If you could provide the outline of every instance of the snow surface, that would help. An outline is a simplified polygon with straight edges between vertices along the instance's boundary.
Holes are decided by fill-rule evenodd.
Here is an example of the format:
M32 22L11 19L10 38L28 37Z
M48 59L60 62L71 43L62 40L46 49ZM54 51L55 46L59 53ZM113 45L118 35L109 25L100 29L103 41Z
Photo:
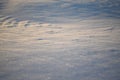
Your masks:
M119 70L120 64L120 31L120 24L118 19L106 19L88 20L84 20L78 23L61 24L57 23L57 24L46 23L32 22L28 20L24 21L19 21L18 23L15 19L8 16L2 16L1 14L0 23L0 80L119 80L120 78L119 73L120 75L120 68Z

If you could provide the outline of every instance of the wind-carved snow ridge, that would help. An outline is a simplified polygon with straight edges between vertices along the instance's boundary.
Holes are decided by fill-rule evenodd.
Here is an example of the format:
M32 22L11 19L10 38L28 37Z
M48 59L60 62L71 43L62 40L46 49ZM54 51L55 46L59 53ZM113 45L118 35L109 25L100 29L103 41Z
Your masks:
M119 44L120 38L117 36L120 36L120 29L119 25L120 25L118 20L109 20L105 19L97 20L85 20L78 23L72 23L56 24L48 23L32 22L28 20L24 21L15 21L17 20L9 16L2 16L1 14L0 19L0 40L2 45L4 44L4 46L9 47L7 48L5 48L1 47L0 49L8 49L10 47L7 45L9 44L13 45L11 44L15 43L13 47L18 46L19 50L20 48L25 49L25 48L32 49L39 49L37 50L44 49L51 49L49 48L56 49L66 49L66 47L70 47L73 48L74 46L82 48L93 47L97 45L100 45L101 48L111 44ZM21 48L20 46L21 44ZM109 46L108 48L110 48Z
M8 16L7 17L1 16L0 17L1 17L0 20L0 34L1 32L0 37L1 37L0 39L2 43L2 45L4 41L5 42L6 42L6 44L3 45L5 45L7 46L5 47L8 47L7 44L8 43L17 43L19 45L23 45L27 47L30 47L27 45L35 44L31 46L39 46L44 45L43 47L50 46L52 44L56 44L54 45L58 44L59 46L63 44L62 43L59 39L62 39L58 36L62 36L63 34L62 32L61 34L62 28L63 27L59 27L55 24L45 23L36 22L32 22L28 20L24 21L19 21L18 23L15 19ZM40 47L36 47L38 48ZM2 49L1 47L0 49Z
M34 24L35 27L48 26L51 24L47 24L36 22L32 22L28 20L24 21L16 21L15 18L13 18L9 16L4 16L0 15L0 23L1 27L9 27L7 28L12 27L24 27L33 26Z

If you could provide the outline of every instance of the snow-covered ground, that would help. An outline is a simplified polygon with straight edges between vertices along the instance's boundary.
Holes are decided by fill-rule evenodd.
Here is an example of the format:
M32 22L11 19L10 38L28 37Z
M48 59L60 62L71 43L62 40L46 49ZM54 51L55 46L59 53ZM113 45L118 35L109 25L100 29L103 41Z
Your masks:
M53 23L48 23L32 22L28 20L24 21L16 21L15 19L8 16L0 16L0 80L119 80L120 78L120 26L119 19L98 19L94 20L90 19L85 20L75 23L69 23L64 24L60 23L52 24Z
M120 0L0 0L0 80L120 80Z

